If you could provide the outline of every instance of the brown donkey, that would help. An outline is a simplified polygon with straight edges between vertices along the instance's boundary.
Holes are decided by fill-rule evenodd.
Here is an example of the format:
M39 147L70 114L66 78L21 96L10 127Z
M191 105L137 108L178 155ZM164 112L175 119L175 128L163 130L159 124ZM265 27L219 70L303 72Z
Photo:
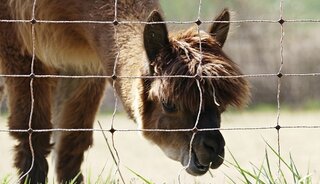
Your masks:
M173 132L145 131L144 136L159 146L169 157L182 163L190 174L199 175L206 173L210 167L214 169L223 163L225 141L219 130L199 131L204 128L211 129L220 127L220 115L229 105L238 106L244 105L249 95L247 82L242 78L215 78L211 76L237 76L242 74L238 68L222 50L229 28L229 23L214 23L208 32L191 29L179 33L169 34L161 16L156 10L160 10L158 0L117 0L117 18L115 22L115 6L113 1L59 0L41 0L36 3L34 24L35 32L35 53L34 74L29 77L7 77L5 81L10 111L9 122L9 129L30 129L28 124L31 107L30 80L34 76L33 88L34 94L34 108L31 125L33 130L57 128L92 128L95 116L107 82L115 82L115 88L129 116L143 129L189 129L194 131ZM54 142L51 142L51 132L32 132L31 140L35 155L34 165L28 175L31 183L45 183L48 170L46 158L53 146L56 153L56 169L58 181L65 182L75 178L79 173L84 151L92 144L92 132L62 132L54 133ZM0 25L0 57L2 74L27 75L31 74L32 47L31 23L1 23ZM33 0L0 0L0 19L15 19L32 20ZM15 164L20 174L26 173L32 165L32 159L28 133L10 132L18 142L15 148ZM86 23L85 24L43 23L35 20L49 20L55 21L66 20L89 20L114 21L113 24ZM83 79L36 77L43 74L48 75L105 75L114 77L108 79L98 78ZM215 19L219 21L229 21L229 12L225 10ZM153 24L129 24L125 20L158 22ZM193 135L191 158L189 158L190 142ZM76 182L83 182L81 173ZM181 79L180 75L189 76Z

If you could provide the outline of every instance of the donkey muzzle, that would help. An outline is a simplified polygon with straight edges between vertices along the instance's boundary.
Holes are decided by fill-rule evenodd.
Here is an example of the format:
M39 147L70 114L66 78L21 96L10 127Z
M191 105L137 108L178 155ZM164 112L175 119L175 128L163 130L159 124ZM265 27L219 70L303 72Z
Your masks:
M189 155L185 157L183 165L188 166L186 171L190 174L195 175L202 175L206 173L209 169L209 168L214 169L218 168L223 162L224 156L224 149L225 143L224 139L222 135L219 131L212 131L208 132L199 132L197 133L193 142L192 147L191 157L189 160Z

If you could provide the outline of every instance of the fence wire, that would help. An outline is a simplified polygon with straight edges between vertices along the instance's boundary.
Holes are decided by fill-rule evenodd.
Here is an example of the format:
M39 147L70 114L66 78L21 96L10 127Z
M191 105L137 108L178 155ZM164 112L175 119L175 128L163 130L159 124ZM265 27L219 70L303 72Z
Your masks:
M277 140L278 154L281 155L281 129L320 129L320 125L283 126L280 124L281 110L281 106L280 99L282 79L285 77L308 77L312 76L319 77L320 73L283 73L282 69L285 64L284 52L284 45L285 33L284 24L289 23L320 23L320 19L284 19L283 0L279 0L280 11L278 20L243 20L221 21L215 21L201 20L202 1L199 0L198 11L198 15L196 20L186 21L174 21L156 22L136 21L118 20L117 9L117 0L115 0L115 12L113 21L89 21L85 20L63 21L41 20L36 18L35 11L37 4L37 0L34 0L32 8L32 16L31 20L0 20L0 23L12 23L16 24L27 23L31 23L32 47L32 59L30 69L30 74L26 75L10 75L0 74L1 78L30 78L31 109L28 124L28 129L0 129L0 133L7 133L11 132L18 133L29 133L29 146L32 157L32 162L29 170L19 177L19 181L25 178L33 168L35 159L35 154L33 149L32 140L33 133L56 132L108 132L112 134L112 145L109 149L112 155L115 153L113 158L117 166L117 171L123 183L125 182L120 170L121 161L115 141L113 136L115 132L193 132L189 147L189 161L182 171L187 169L191 163L192 145L195 136L197 132L212 131L222 131L275 130L277 133ZM276 96L277 108L277 114L274 126L239 127L223 128L213 128L197 129L197 125L199 120L202 102L202 91L197 76L187 76L183 75L167 76L118 76L116 72L117 63L121 50L118 44L118 32L117 34L118 25L125 24L158 24L156 23L177 24L196 24L199 36L200 46L200 54L202 51L200 33L200 23L261 23L279 24L280 28L279 35L280 39L279 43L280 47L279 51L280 57L278 73L269 73L247 74L236 76L202 76L200 77L217 79L226 78L277 78L277 92ZM188 129L118 129L114 128L114 123L116 114L118 107L118 98L115 89L115 80L113 80L114 97L115 99L114 110L112 114L112 120L110 128L103 128L100 124L100 129L91 128L75 129L51 128L53 129L33 129L32 124L34 109L34 101L35 101L33 84L35 78L56 78L79 79L114 79L114 77L121 79L132 79L177 78L192 78L196 79L197 84L200 96L199 108L197 117L194 128ZM113 70L112 76L104 75L40 75L34 73L36 41L35 34L35 26L38 24L112 24L114 28L114 33L116 40L116 46L118 49ZM281 171L281 162L279 157L278 168L278 175ZM196 71L201 74L201 63ZM180 173L179 175L179 183L180 181Z

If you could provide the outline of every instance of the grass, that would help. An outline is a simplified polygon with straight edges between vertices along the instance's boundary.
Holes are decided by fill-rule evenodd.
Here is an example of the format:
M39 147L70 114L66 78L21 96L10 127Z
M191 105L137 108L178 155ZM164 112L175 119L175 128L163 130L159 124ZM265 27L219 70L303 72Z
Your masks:
M236 158L238 152L241 152L241 150L234 150L228 155L232 155L231 159L226 160L225 163L231 167L232 172L237 171L240 178L231 178L233 177L229 176L230 183L267 183L274 184L291 183L308 184L312 183L312 179L309 172L301 172L301 168L296 166L294 160L291 155L286 159L278 155L276 150L274 150L271 146L267 144L265 153L259 162L255 166L254 164L247 166L242 165L243 162ZM116 175L112 172L111 168L107 167L103 175L98 179L94 178L94 175L89 173L90 172L85 173L86 183L98 183L96 184L105 183L121 183ZM131 177L127 177L126 180L134 179L136 181L131 183L151 183L153 178L147 178L150 176L135 171ZM12 175L1 175L0 182L5 184L10 183L14 183L17 179ZM274 156L278 161L280 159L282 167L281 166L282 171L278 173L277 163L273 166ZM258 122L262 121L260 117L254 114L249 117L254 117L253 120ZM306 113L299 115L295 114L291 117L295 119L301 116L305 119ZM292 116L290 115L282 114L284 118L283 121L292 122L292 119L287 119L287 116ZM54 183L54 179L50 178L48 183ZM129 173L129 170L123 169L123 172ZM234 119L239 120L239 116L235 116ZM318 176L314 176L313 179L318 180ZM305 121L316 122L316 120L307 120ZM264 118L269 115L264 114L262 117ZM263 148L266 145L262 142ZM287 154L282 154L282 156L287 155ZM309 141L305 139L306 143ZM270 156L273 160L271 162ZM314 118L317 114L313 115ZM314 145L309 145L312 146L314 149ZM229 163L230 160L233 164ZM145 182L142 178L146 179ZM290 137L284 136L290 139ZM306 137L310 136L308 134ZM230 178L234 180L233 182ZM107 121L102 118L104 121ZM127 183L130 183L128 180ZM297 120L298 122L301 120Z
M313 100L311 100L307 101L305 104L304 102L303 108L304 110L311 111L318 111L320 108L320 102L315 100L311 101Z
M298 111L305 112L318 112L320 109L320 102L316 101L311 101L311 100L303 103L297 104L299 105L282 103L281 102L280 107L281 112L294 112ZM228 110L228 112L234 113L243 112L275 112L279 109L278 108L276 103L273 104L269 103L257 103L259 104L254 104L247 107L243 110L242 111L236 108L230 107Z
M234 155L229 151L229 153L231 156L232 160L230 161L225 160L224 164L228 167L233 168L238 172L239 176L238 178L234 178L226 174L226 178L231 182L229 183L238 184L240 183L245 184L287 184L291 183L298 184L312 184L312 176L309 171L305 174L301 174L296 165L291 154L289 154L289 158L287 160L278 153L269 143L265 142L267 146L265 153L264 159L261 165L257 165L251 164L252 167L248 169L240 165L240 164ZM116 184L121 183L120 180L115 178L112 174L112 170L110 170L109 175L103 180L100 176L96 181L92 182L90 178L90 173L87 177L86 183L89 184L93 183L98 184L102 183L105 184ZM135 177L135 179L138 179L138 183L152 184L154 183L150 180L129 168L127 168ZM1 184L7 184L12 183L12 179L9 174L2 179L0 181ZM276 167L272 167L271 157L275 157L280 163L282 167L278 168L278 163ZM75 184L76 178L74 180L69 182L69 184Z
M257 165L251 164L253 168L248 169L241 166L233 154L229 151L232 158L232 162L228 161L224 161L227 166L235 168L240 175L240 179L241 183L246 184L286 184L290 183L301 184L312 184L312 175L308 172L303 176L296 166L291 154L289 154L289 160L285 160L271 145L266 142L267 148L265 152L265 157L261 165ZM270 150L273 155L275 155L282 167L274 169L274 167L271 167L269 152ZM227 175L226 176L230 181L230 182L235 184L240 182L237 179L237 181L233 178Z
M147 184L153 184L153 182L151 180L147 179L146 178L142 176L138 173L129 168L126 168L132 173L144 183Z
M88 184L117 184L121 183L118 179L114 178L110 173L105 179L99 178L95 181L92 181L90 178L90 176L88 176L85 183ZM9 174L3 178L0 179L0 184L8 184L15 183L16 181L16 180L11 178L11 177ZM74 179L67 183L65 184L77 184L76 181L77 177L74 178ZM46 183L56 183L53 179L52 182L47 181ZM29 182L27 179L24 183L24 184L28 184ZM147 184L152 184L152 182L144 182Z
M12 183L11 177L9 174L4 177L4 178L0 180L1 184L7 184Z

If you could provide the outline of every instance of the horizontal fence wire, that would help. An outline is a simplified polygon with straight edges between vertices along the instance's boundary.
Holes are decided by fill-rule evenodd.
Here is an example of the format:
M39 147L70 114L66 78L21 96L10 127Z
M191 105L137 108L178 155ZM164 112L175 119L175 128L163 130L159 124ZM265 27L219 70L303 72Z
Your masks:
M32 164L29 171L20 176L20 180L27 176L33 166L35 157L32 144L32 137L33 133L55 132L110 132L112 135L117 132L192 132L193 134L192 138L190 141L189 154L191 155L193 137L199 132L212 131L244 131L267 130L276 130L278 138L277 137L278 154L281 155L281 148L280 129L320 129L320 125L304 125L303 121L300 126L284 126L280 124L281 108L280 98L281 90L281 82L284 77L320 77L320 73L283 73L282 68L285 64L285 59L283 53L284 48L283 43L285 36L284 24L293 23L320 23L320 19L286 19L283 16L283 0L279 0L280 8L279 19L239 20L223 21L201 20L200 16L201 12L201 0L199 0L198 15L197 20L185 21L174 21L152 22L142 21L118 20L117 13L117 0L115 0L115 13L114 20L104 21L79 20L63 21L44 20L36 19L35 12L36 0L34 1L31 20L0 20L0 23L27 24L31 24L32 28L32 40L33 45L31 66L31 73L23 75L8 74L0 74L0 77L5 78L30 78L31 107L29 120L28 129L0 129L0 133L25 133L29 134L29 145L32 156ZM278 73L269 73L247 74L235 76L200 76L202 78L210 78L214 79L229 78L268 78L273 77L278 79L276 102L277 102L277 117L274 126L237 127L223 128L210 128L198 129L197 126L199 120L201 109L201 102L199 102L199 110L196 122L194 128L188 129L117 129L113 127L118 105L118 98L114 89L114 98L116 99L112 116L112 120L111 127L106 129L101 127L100 129L90 128L65 129L61 128L43 129L36 129L32 128L32 118L34 111L34 95L33 81L35 78L88 79L113 79L113 81L118 79L148 79L171 78L186 78L195 79L199 85L199 76L200 75L188 76L184 75L164 76L125 76L117 75L116 70L117 63L120 51L120 46L119 48L112 75L42 75L34 73L35 47L35 25L40 24L110 24L114 25L114 34L116 38L116 44L118 44L117 39L117 25L124 24L155 24L159 23L172 24L196 24L199 32L199 21L204 24L215 23L233 23L237 24L248 23L263 23L278 24L281 28L279 36L280 40L279 42L280 48L279 52L280 56L280 65ZM119 167L121 163L117 148L112 138L112 147L114 152L116 152L114 159L116 160L117 168L123 183L125 183ZM278 169L280 175L281 163L279 158ZM199 86L200 96L200 100L202 100L202 92ZM189 156L189 164L183 169L185 170L189 165L191 160L191 156ZM201 51L201 39L199 33L200 47L200 53ZM113 87L115 90L115 83L113 82Z
M48 75L34 74L24 75L4 74L0 74L0 77L5 78L55 78L60 79L58 78L83 79L135 79L151 79L172 78L185 78L196 79L200 76L196 75L192 76L182 75L174 75L152 76L128 76L120 75L122 76L110 75ZM201 78L221 79L240 78L260 78L279 77L319 77L320 73L280 73L282 74L276 73L271 74L273 73L267 74L246 74L242 75L224 76L201 76Z
M85 128L76 128L74 129L70 128L66 129L62 128L42 129L0 129L0 132L9 133L9 132L24 133L35 133L56 132L113 132L111 133L120 132L192 132L199 131L197 132L214 131L234 131L241 130L239 131L254 130L266 130L279 129L279 127L275 126L261 126L257 127L240 127L218 128L203 128L195 130L196 129L131 129L115 128L107 129ZM291 126L289 125L285 125L280 127L282 129L320 129L320 125L295 125Z
M32 20L27 19L13 20L8 20L0 19L0 23L30 23L35 21L36 23L43 24L153 24L157 23L174 24L193 24L197 22L199 20L189 21L172 21L152 22L152 23L145 21L135 21L127 20L120 21L122 20L112 21L95 21L77 20L63 21L51 20L31 19ZM258 19L260 20L251 20L245 19L247 20L237 20L223 21L205 20L201 20L201 23L209 24L212 23L237 23L235 24L242 23L279 23L279 20L275 19L264 20ZM284 23L320 23L320 19L283 19Z

